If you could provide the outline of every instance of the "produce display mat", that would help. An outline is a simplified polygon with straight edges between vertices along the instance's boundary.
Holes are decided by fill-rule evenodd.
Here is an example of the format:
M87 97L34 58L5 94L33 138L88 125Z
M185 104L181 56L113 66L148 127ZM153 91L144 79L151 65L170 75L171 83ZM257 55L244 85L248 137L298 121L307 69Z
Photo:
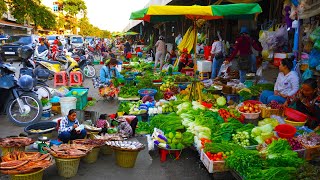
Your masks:
M134 97L126 98L118 97L118 100L121 101L139 101L140 99L140 97Z

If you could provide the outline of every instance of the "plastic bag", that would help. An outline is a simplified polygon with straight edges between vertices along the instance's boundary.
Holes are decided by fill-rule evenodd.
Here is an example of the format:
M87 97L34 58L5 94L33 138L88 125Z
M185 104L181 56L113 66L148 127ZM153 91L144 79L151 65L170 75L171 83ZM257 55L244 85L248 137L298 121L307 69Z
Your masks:
M53 95L54 96L64 97L69 91L69 89L66 89L68 88L61 86L63 87L58 88L60 89L55 89Z
M313 49L309 55L309 65L312 69L313 68L319 65L320 63L320 51L315 49Z
M315 41L320 39L320 26L316 28L310 35L310 38L314 43Z
M263 69L261 65L257 70L256 73L257 76L262 77L262 69Z
M305 70L305 71L302 75L302 81L304 81L313 77L313 72L309 69Z
M227 76L227 72L228 68L232 65L231 61L229 64L225 64L225 63L222 64L218 74L219 77L222 73L224 76Z

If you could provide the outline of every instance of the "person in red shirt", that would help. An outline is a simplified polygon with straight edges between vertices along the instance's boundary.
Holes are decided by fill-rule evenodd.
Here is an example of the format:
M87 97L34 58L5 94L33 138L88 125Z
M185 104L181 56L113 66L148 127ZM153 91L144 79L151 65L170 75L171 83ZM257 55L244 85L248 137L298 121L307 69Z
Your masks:
M252 66L256 66L255 59L252 58L252 53L253 53L251 48L253 48L258 51L262 51L262 49L261 45L251 38L248 31L247 27L241 27L240 36L236 40L234 47L234 51L232 52L231 57L225 62L227 63L231 62L235 57L237 55L238 55L238 59L237 60L239 68L240 77L240 81L243 83L245 80L246 73L249 71L252 71Z
M190 54L188 54L188 50L185 48L184 48L181 55L180 55L178 67L178 71L181 72L182 69L187 66L191 68L193 68L194 65L193 62L192 58Z

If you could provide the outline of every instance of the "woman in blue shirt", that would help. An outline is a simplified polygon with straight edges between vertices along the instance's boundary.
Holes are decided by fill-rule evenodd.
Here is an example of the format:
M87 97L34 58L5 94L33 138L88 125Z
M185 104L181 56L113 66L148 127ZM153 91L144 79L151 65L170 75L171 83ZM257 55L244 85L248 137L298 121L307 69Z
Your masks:
M118 61L114 58L110 59L112 60L106 61L106 63L100 70L100 81L101 83L110 84L113 77L114 78L123 78L123 77L116 68Z
M80 124L76 117L76 110L72 109L71 109L66 117L62 118L58 132L59 133L58 138L64 143L68 143L70 139L71 140L80 139L84 139L86 135L86 131L83 129L84 130L79 130L77 131L76 129Z

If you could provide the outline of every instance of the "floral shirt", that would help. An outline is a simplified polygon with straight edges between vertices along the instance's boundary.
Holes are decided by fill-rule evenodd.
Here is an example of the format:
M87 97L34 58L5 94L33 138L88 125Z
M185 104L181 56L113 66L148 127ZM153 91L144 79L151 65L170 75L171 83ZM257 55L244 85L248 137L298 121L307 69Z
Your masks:
M71 122L66 115L65 117L61 119L59 131L59 135L62 132L70 132L74 129L73 126L75 124L77 124L79 126L80 124L78 120L76 118L75 121Z
M318 95L313 96L312 98L304 96L301 90L300 90L294 95L287 98L289 99L287 99L290 104L295 102L300 101L309 111L310 112L314 112L316 107L320 108L320 96Z

